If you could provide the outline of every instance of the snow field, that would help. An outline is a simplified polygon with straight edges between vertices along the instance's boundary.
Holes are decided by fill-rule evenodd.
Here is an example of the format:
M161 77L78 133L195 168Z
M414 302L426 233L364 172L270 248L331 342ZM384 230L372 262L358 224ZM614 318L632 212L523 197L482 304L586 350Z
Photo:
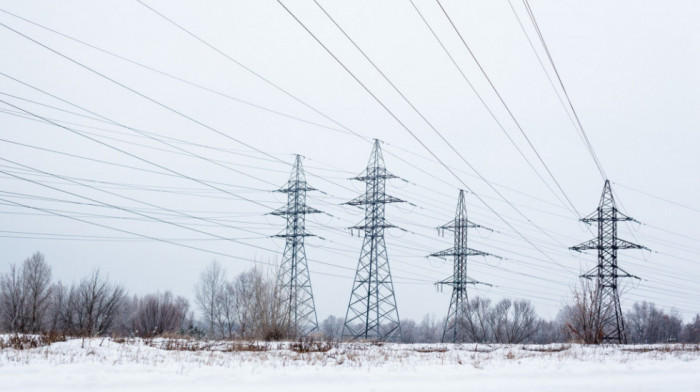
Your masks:
M601 346L562 345L494 345L390 344L352 343L329 346L319 345L326 352L296 352L293 343L206 342L169 339L142 340L138 339L115 340L107 338L73 339L43 347L21 350L7 348L0 350L0 391L219 391L223 390L246 391L356 391L360 388L365 391L432 391L441 388L480 391L588 391L592 390L639 391L700 391L700 347L695 345Z

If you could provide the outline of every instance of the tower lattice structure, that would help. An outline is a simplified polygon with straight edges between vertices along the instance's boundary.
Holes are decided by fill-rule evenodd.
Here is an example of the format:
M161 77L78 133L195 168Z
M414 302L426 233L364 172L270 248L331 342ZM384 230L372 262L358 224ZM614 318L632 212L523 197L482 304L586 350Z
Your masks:
M400 340L402 336L384 235L385 229L396 227L385 220L385 204L390 203L402 202L403 200L387 195L385 191L386 179L399 178L386 170L379 141L375 140L372 152L367 167L363 173L352 179L366 183L365 193L346 203L353 206L364 207L365 217L363 222L351 228L365 233L342 334L343 338L358 339L368 339L380 341L391 340Z
M619 267L617 253L619 249L647 249L640 245L618 238L617 233L618 222L636 220L623 214L616 207L609 180L606 180L598 208L592 214L580 220L591 225L597 222L598 237L570 248L575 251L592 250L597 250L598 255L596 267L580 277L596 280L596 305L594 310L597 314L598 324L602 332L601 343L626 343L626 337L624 323L619 294L618 278L639 278L628 273Z
M433 257L446 258L453 258L453 274L447 279L437 282L437 286L452 286L451 299L441 341L457 343L466 341L468 337L465 322L465 308L468 303L467 285L486 284L475 280L467 276L468 256L494 256L488 253L473 249L468 247L468 228L483 227L468 220L464 194L464 190L460 190L458 200L455 219L437 228L439 232L450 231L454 232L454 247L429 255Z
M318 324L304 243L305 237L314 236L305 231L306 214L322 212L306 205L306 193L317 189L308 186L305 177L300 156L296 155L291 174L286 186L277 191L287 194L287 205L271 213L286 218L286 232L274 236L286 239L283 256L278 275L278 286L281 305L281 323L297 336L305 336L318 329Z

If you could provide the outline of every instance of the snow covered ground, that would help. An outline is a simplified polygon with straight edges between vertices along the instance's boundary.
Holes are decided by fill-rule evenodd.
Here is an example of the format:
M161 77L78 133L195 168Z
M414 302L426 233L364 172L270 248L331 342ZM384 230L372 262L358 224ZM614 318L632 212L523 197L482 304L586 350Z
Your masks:
M700 346L663 345L610 347L567 345L532 346L528 345L411 345L387 344L380 346L363 343L315 347L329 351L303 352L289 343L197 342L164 339L148 340L74 339L37 348L21 350L6 347L0 351L0 391L222 391L433 391L439 388L480 391L700 391Z

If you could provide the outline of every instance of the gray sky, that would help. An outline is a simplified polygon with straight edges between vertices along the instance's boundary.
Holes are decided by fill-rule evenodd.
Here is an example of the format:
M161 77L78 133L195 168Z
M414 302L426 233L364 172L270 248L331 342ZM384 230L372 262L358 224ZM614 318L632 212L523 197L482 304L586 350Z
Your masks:
M339 205L362 192L364 184L346 180L364 170L373 138L382 139L387 168L407 181L393 180L387 191L412 203L387 207L387 219L408 231L388 231L387 242L400 316L418 319L428 312L443 318L449 304L449 291L437 292L432 283L451 274L451 262L424 256L451 246L451 236L439 237L434 228L453 218L460 182L449 173L307 34L276 1L197 2L145 1L155 9L242 64L327 116L318 114L179 29L136 1L34 2L0 1L2 9L136 62L218 92L207 91L119 59L1 12L1 23L179 113L174 112L89 71L4 27L0 28L1 72L130 128L149 132L170 146L110 123L0 75L1 100L80 132L84 137L0 103L0 174L0 198L45 211L0 202L0 272L38 250L45 254L58 280L71 283L97 267L135 293L169 290L190 297L199 272L216 257L232 276L254 266L251 262L156 241L53 215L49 211L122 230L265 263L278 262L284 241L266 237L284 230L284 220L264 214L284 205L284 195L272 192L287 181L294 152L303 155L309 183L324 192L309 194L309 204L330 214L309 217L308 230L322 237L306 241L318 316L344 315L362 240L345 231L364 217L357 208ZM700 309L697 259L700 252L700 188L697 183L700 75L700 8L694 1L536 1L530 3L569 95L625 213L644 223L620 226L620 237L649 246L654 252L620 251L619 265L644 280L626 282L622 307L643 299L680 311L686 319ZM323 0L321 4L462 156L509 201L505 202L450 149L391 88L312 1L287 1L286 5L406 126L483 200L540 250L530 245L472 194L467 195L470 219L496 231L470 231L470 247L502 256L504 260L475 258L469 264L469 276L496 286L475 288L469 295L531 299L543 317L554 317L581 274L594 266L596 256L572 253L566 248L593 237L564 199L434 1L416 0L416 4L506 131L549 186L535 174L456 70L409 1L345 2ZM446 1L442 3L545 163L582 216L595 210L604 182L527 41L507 1ZM511 1L544 62L544 53L521 1ZM123 208L107 208L85 198ZM205 222L172 211L209 219Z

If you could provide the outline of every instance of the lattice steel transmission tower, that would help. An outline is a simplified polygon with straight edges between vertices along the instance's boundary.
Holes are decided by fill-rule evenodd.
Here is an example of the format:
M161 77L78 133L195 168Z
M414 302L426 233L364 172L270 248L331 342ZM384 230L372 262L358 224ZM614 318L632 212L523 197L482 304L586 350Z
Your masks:
M639 278L626 272L618 266L617 253L618 249L646 249L645 247L617 238L617 223L623 221L635 221L634 219L623 214L616 207L609 180L606 180L598 208L592 214L580 220L588 224L598 223L598 236L594 239L572 247L570 249L580 252L584 250L598 250L598 261L596 267L580 277L596 280L596 305L597 319L602 331L602 343L626 343L626 336L618 289L618 278Z
M465 306L468 302L467 286L479 284L491 285L471 279L467 274L467 260L469 256L494 256L488 253L473 249L468 247L468 228L483 227L468 220L464 194L464 190L460 190L455 218L451 221L442 226L438 227L438 231L443 234L445 230L454 231L454 244L452 248L431 254L428 256L443 258L453 257L453 276L436 283L439 287L444 285L452 287L451 299L441 342L450 342L454 343L463 342L468 338L465 326L463 322L465 318Z
M342 337L354 339L369 339L381 341L402 339L402 335L384 236L384 229L395 227L385 220L385 204L403 201L385 194L386 179L399 178L388 172L385 167L379 141L375 139L368 165L364 172L352 179L365 182L366 192L346 204L359 207L364 205L365 215L364 222L351 228L364 232L364 239L343 328Z
M319 213L320 211L306 205L306 193L317 189L308 186L305 178L300 155L296 156L290 177L286 186L278 191L287 194L287 202L286 206L271 213L271 214L286 217L286 232L274 236L286 239L282 262L280 266L278 277L278 286L282 307L281 324L289 327L290 331L300 336L305 336L318 329L318 324L304 244L304 238L313 235L306 232L305 227L306 214Z

